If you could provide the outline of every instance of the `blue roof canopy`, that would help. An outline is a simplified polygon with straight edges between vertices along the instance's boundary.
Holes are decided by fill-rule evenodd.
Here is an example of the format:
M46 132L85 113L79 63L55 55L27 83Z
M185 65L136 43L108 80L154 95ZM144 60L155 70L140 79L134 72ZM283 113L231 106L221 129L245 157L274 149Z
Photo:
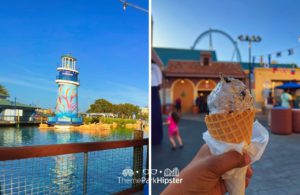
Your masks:
M293 68L293 64L270 64L269 67L271 68L275 67L273 68ZM249 69L248 65L249 67L249 63L247 62L241 62L242 67L244 70L248 70ZM253 63L252 66L254 68L259 68L264 67L259 63Z
M212 50L197 50L191 49L171 48L166 48L154 47L155 52L162 62L164 66L167 66L169 60L180 60L185 61L183 60L190 61L200 61L201 59L201 54L205 52L206 54L207 52L211 53L212 59L212 61L218 61L216 53L216 51ZM270 64L270 68L276 67L277 68L292 68L295 66L292 64ZM247 62L242 62L240 63L241 65L243 70L248 70L249 68L249 63ZM257 68L264 67L259 63L254 63L252 64L253 68Z
M155 51L164 65L165 66L167 66L169 60L186 60L199 61L201 58L201 53L206 52L210 52L212 56L212 60L215 61L217 61L216 51L202 50L183 49L165 48L154 48Z
M300 84L293 82L289 82L285 83L282 85L275 87L278 89L300 89Z

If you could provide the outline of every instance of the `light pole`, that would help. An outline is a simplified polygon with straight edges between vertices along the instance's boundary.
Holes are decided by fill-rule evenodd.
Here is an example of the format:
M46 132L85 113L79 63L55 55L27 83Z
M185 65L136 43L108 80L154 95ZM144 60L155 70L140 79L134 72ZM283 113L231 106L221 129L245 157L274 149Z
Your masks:
M248 76L249 82L249 86L250 94L252 89L251 84L251 75L252 69L251 56L252 42L260 42L262 40L260 36L256 36L252 35L253 36L244 35L246 36L242 35L241 35L237 38L241 41L243 41L248 42L249 56L249 62L248 66L249 72Z
M119 0L123 5L123 10L126 11L126 9L129 5L130 6L144 12L148 13L148 10L134 4L130 3L129 3L125 0Z
M17 123L17 113L16 100L17 98L15 96L14 102L15 114L14 112L15 116L14 118L15 120L16 125Z

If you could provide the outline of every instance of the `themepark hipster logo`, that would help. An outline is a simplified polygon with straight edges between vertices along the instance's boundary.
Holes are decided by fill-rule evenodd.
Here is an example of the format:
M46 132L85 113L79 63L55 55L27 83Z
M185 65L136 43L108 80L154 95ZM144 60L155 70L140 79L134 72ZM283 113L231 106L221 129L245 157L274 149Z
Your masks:
M122 177L118 177L118 183L127 184L139 184L148 183L148 177L151 171L151 173L152 177L151 182L155 184L156 183L164 183L162 184L177 183L177 184L182 183L183 179L179 178L179 169L176 167L172 169L168 168L164 169L166 170L150 169L143 169L142 172L137 170L137 171L132 170L131 168L127 168L123 169L122 173Z

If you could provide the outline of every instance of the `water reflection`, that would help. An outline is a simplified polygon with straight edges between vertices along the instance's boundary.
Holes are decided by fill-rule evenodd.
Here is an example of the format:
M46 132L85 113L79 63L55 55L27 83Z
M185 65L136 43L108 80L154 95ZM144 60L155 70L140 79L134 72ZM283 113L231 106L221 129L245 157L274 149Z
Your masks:
M52 180L52 182L55 186L55 191L56 189L59 194L72 194L76 185L75 183L76 179L75 173L76 169L75 164L75 155L71 154L67 155L63 155L55 157L53 157L55 161L55 166L52 170L53 175Z
M121 137L126 140L134 138L133 137L133 130L131 130L123 128L124 129L116 129L112 130L112 137L118 138L116 137Z
M90 137L88 138L92 141L99 141L99 138L102 138L101 141L107 140L104 138L109 138L111 135L111 130L84 130L64 129L43 129L40 131L42 131L47 133L47 137L48 139L56 142L57 143L75 143L79 142L86 137Z
M22 139L20 143L27 142L27 143L30 142L32 143L32 138L34 137L35 131L33 129L29 129L26 131L21 130L23 129L18 128L17 132L21 132L20 133L22 137Z
M33 189L38 193L41 188L51 190L55 194L82 194L83 174L83 153L78 154L62 155L55 157L48 157L44 159L30 159L18 161L14 161L8 166L0 166L0 173L2 172L4 176L10 173L9 180L14 180L21 176L28 179L14 184L15 185L29 186L27 182L34 182ZM93 130L55 130L53 129L41 130L36 127L31 127L9 128L0 128L0 146L15 146L38 145L45 145L67 143L122 140L132 139L133 135L133 131L129 129ZM107 175L107 179L115 179L115 175L121 174L124 167L132 166L132 162L133 148L125 148L127 149L117 150L103 151L89 155L88 174L90 180L88 185L92 185L99 190L100 194L105 192L116 191L131 187L127 184L117 185L113 187L103 187L105 183L94 179L99 177L99 173ZM4 185L4 191L12 189L18 190L19 186ZM4 172L5 169L12 171L10 172ZM32 169L34 166L34 171L26 171ZM13 170L16 174L12 174Z
M17 145L21 145L24 143L32 142L33 140L34 135L34 131L29 130L27 131L23 131L22 129L9 127L9 128L4 129L0 129L0 146L6 146Z
M83 134L87 134L92 136L93 137L107 138L108 137L111 135L111 131L113 130L108 129L98 130L94 130L88 129L90 130L74 130L77 131Z
M49 141L56 143L62 144L67 143L80 142L80 141L83 137L83 135L77 132L74 132L70 130L63 131L61 130L53 130L55 129L47 130L43 129L42 132L46 133L46 137L48 140Z
M90 129L79 130L77 129L71 130L49 129L40 129L37 127L22 127L18 128L10 127L4 127L0 129L0 146L16 146L39 145L43 145L58 144L69 143L92 142L103 141L124 140L128 140L133 138L133 130L129 129L94 129L96 130ZM147 135L145 132L145 138Z

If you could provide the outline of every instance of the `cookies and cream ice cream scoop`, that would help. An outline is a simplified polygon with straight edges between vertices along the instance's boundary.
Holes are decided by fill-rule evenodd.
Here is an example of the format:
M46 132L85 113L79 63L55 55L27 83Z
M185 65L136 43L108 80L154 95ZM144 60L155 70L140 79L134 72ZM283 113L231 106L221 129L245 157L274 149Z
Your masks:
M209 132L211 136L218 140L223 141L229 143L234 143L236 144L241 143L244 141L249 145L251 140L252 134L252 129L255 116L255 111L253 103L253 98L243 82L237 79L231 78L227 78L221 75L221 80L210 94L207 101L208 101L209 114L205 118L205 122L207 126Z
M207 101L208 102L209 114L205 116L205 122L208 129L205 140L213 154L220 154L229 151L225 148L233 148L237 151L241 152L241 148L246 151L251 149L250 144L252 144L253 127L255 115L254 101L252 96L243 82L237 79L221 76L221 80L210 94ZM245 195L245 178L247 167L243 167L228 172L222 176L225 181L226 187L230 195Z
M207 99L209 111L210 114L223 113L231 113L236 111L241 112L254 108L254 103L253 98L249 91L243 82L237 79L232 78L228 78L221 75L221 80L210 94Z

